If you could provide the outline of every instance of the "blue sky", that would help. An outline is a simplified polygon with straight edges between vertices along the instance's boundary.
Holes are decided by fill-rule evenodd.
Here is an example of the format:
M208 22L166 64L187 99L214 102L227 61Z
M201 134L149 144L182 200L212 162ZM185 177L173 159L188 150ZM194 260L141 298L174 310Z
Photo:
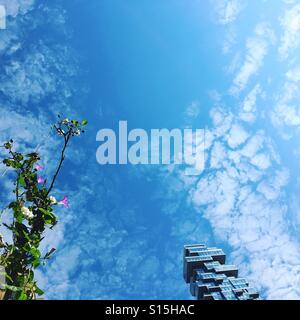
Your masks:
M182 277L182 246L187 243L204 242L210 246L219 245L227 252L229 261L239 266L241 275L247 277L266 299L286 299L299 298L300 247L299 240L300 217L299 184L300 67L299 55L300 37L300 5L294 0L236 0L146 1L136 0L70 1L0 0L7 10L7 30L0 30L0 142L13 137L21 150L31 150L43 139L41 150L47 175L52 174L54 166L53 156L58 155L58 141L45 129L54 121L57 114L89 120L87 134L72 144L62 175L58 181L54 196L69 194L71 209L58 211L60 222L54 231L48 233L43 248L57 247L57 253L47 267L36 272L41 286L45 288L49 299L186 299L191 297ZM118 120L127 120L130 128L207 128L205 169L201 176L192 178L184 176L183 166L100 166L96 161L96 132L102 128L117 128ZM5 204L12 186L10 172L1 178L1 204Z

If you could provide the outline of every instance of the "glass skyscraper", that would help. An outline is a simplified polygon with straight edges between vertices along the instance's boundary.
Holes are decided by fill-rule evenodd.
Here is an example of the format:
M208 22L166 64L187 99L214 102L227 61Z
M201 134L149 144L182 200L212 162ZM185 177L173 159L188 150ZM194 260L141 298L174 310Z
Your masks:
M209 248L201 244L194 245L185 245L183 255L183 275L186 282L190 284L190 290L192 295L198 300L254 300L259 299L259 295L257 291L251 287L249 287L249 283L244 279L238 277L238 270L235 265L225 265L226 256L222 250L217 248Z

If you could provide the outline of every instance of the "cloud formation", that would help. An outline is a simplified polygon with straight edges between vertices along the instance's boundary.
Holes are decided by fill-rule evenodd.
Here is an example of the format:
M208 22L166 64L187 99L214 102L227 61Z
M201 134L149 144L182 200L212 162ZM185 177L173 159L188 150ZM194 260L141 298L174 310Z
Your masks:
M0 0L0 5L1 5L5 6L6 12L8 16L12 16L14 18L19 14L25 14L29 11L28 10L32 9L35 2L35 0Z
M240 0L213 0L212 2L215 8L215 9L217 16L217 22L221 24L226 25L231 23L235 21L243 8L243 2Z
M270 299L285 299L300 298L299 286L300 282L300 272L299 244L289 233L289 225L287 217L286 193L285 189L289 182L289 170L281 165L279 155L275 150L272 142L262 130L255 132L247 130L245 123L229 112L217 108L212 111L213 128L209 132L210 139L207 145L207 158L206 173L192 186L188 186L189 195L187 201L192 203L195 209L209 221L219 241L225 242L231 245L234 262L240 266L242 275L249 277L254 285Z
M284 59L288 58L289 54L295 51L295 49L299 47L300 43L300 4L298 4L289 9L286 10L280 22L284 32L281 38L281 43L279 49L278 49L281 56Z
M288 66L279 65L278 55L272 47L276 40L275 32L273 26L264 22L256 25L254 35L247 38L245 59L240 68L234 67L235 72L230 93L234 94L236 107L228 108L222 94L216 101L216 107L211 111L212 127L207 133L207 157L206 170L200 179L185 186L184 191L189 193L186 199L199 214L210 222L214 234L219 242L229 244L231 251L230 256L239 267L242 275L247 276L260 291L263 297L269 299L300 299L300 261L299 257L300 245L291 225L299 223L299 205L289 199L294 199L292 187L294 167L288 168L282 163L280 142L275 141L279 138L297 139L299 130L299 86L300 76L298 59L291 60ZM283 35L280 41L279 57L286 58L298 47L298 5L287 8L281 23ZM274 65L279 68L265 70L266 56L275 52ZM182 176L179 170L173 174L182 182ZM257 81L251 81L256 75ZM295 2L288 2L289 7ZM278 86L278 91L272 88Z
M275 99L275 105L274 109L271 114L271 118L273 123L275 127L279 128L282 135L285 139L290 139L295 131L299 133L300 125L300 110L299 106L300 96L299 90L300 72L299 66L297 66L287 71L285 75L283 84L280 90ZM290 129L295 130L294 132Z
M232 94L237 94L244 90L252 77L258 73L259 69L263 66L263 62L268 52L269 46L274 42L275 38L274 34L271 28L265 23L259 23L255 28L254 32L254 36L247 39L246 44L246 52L244 61L235 76L233 81L233 85L230 90Z

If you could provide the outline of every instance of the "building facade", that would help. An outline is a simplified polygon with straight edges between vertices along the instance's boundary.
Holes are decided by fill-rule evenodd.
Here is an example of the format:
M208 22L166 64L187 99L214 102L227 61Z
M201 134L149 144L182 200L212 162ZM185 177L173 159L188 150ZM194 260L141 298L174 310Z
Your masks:
M238 278L238 270L235 265L225 265L226 256L222 250L217 248L209 248L201 244L194 245L185 245L183 253L183 275L187 284L189 282L191 294L198 300L255 300L259 299L259 293L254 288L250 287L248 282L243 278Z

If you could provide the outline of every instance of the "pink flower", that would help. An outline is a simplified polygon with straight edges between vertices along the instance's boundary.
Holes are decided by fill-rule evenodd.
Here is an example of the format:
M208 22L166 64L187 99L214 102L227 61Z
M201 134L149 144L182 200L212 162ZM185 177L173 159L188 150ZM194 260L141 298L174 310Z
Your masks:
M38 176L38 180L37 180L39 184L44 184L45 183L45 179L44 178L40 176L39 178Z
M68 197L66 196L64 196L63 201L62 199L59 203L58 201L58 204L62 204L65 208L69 208Z
M38 164L37 164L36 163L35 168L37 171L45 169L44 168L42 165Z

